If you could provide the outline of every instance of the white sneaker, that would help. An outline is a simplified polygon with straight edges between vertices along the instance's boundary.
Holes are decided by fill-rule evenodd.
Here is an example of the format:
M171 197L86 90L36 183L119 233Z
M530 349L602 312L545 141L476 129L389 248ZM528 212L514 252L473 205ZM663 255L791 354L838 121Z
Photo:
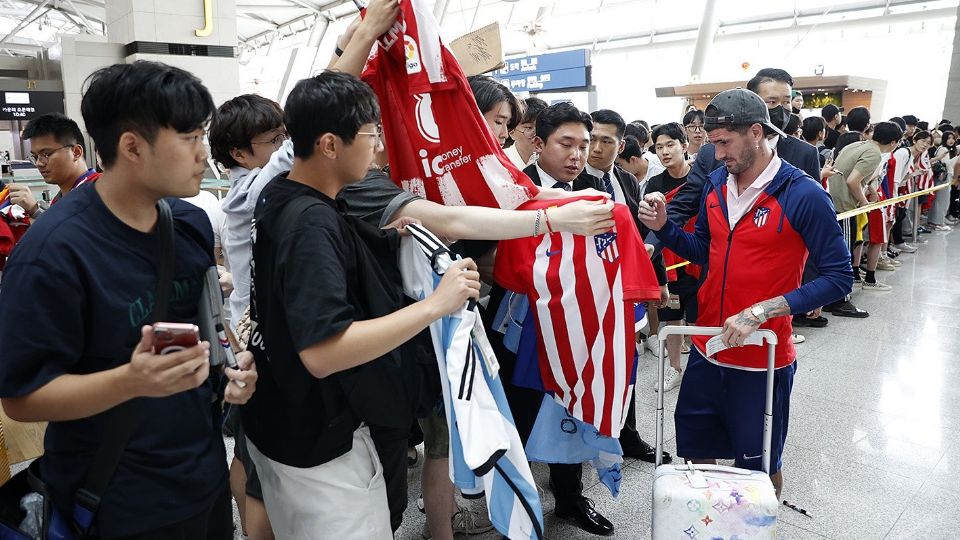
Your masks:
M665 373L664 390L667 392L679 387L682 379L682 372L675 369L668 365L665 368ZM658 385L654 384L654 391L658 391Z
M906 243L902 243L895 246L898 251L906 253L914 253L918 251L916 247Z
M892 286L886 284L878 281L874 283L870 283L865 281L862 285L862 290L867 291L888 291L892 290Z
M797 344L804 343L806 339L803 335L795 334L796 333L792 334L792 340L793 344Z
M647 349L656 357L659 353L659 348L660 344L659 339L657 335L650 335L644 342Z

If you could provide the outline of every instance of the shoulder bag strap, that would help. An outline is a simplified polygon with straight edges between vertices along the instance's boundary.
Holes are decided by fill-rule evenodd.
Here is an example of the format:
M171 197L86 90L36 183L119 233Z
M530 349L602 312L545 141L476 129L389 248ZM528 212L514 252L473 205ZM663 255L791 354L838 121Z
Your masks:
M133 399L114 407L109 413L102 441L93 459L82 488L77 491L73 519L84 537L92 525L103 495L114 474L129 439L137 424L139 399ZM161 247L156 294L156 301L152 316L154 322L163 321L167 315L175 261L174 244L174 228L172 212L167 202L161 199L157 204L158 216L157 230L160 238Z

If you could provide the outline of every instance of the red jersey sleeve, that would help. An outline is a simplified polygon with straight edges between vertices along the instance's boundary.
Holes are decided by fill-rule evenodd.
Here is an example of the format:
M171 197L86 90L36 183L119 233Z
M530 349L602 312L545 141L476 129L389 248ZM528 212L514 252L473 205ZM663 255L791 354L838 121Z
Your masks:
M613 212L617 230L619 248L621 252L621 265L623 284L624 300L636 302L658 300L660 296L659 285L650 258L647 254L646 249L633 220L630 210L626 205L616 204Z

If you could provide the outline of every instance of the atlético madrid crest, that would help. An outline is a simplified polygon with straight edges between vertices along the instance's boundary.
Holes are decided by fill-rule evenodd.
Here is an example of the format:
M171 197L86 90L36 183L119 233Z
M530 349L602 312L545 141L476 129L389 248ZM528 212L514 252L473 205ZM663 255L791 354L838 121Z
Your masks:
M612 231L611 232L600 234L594 236L596 251L598 256L605 261L611 263L615 262L620 257L616 240L618 235Z
M761 207L756 209L753 219L757 228L762 228L765 224L767 220L770 213L770 209L766 207Z

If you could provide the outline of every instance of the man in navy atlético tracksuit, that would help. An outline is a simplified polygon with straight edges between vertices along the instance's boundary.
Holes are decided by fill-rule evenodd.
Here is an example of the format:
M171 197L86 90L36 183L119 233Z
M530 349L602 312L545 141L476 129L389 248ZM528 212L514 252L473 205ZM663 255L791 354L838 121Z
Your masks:
M771 477L779 495L782 486L781 457L788 427L790 395L797 356L792 341L792 314L804 313L843 297L852 289L852 271L849 254L829 196L809 175L778 157L765 141L764 126L775 130L764 102L757 94L743 88L720 92L705 110L705 125L723 166L708 175L694 234L688 233L666 218L666 205L661 193L648 194L641 206L640 217L664 245L692 263L704 266L706 274L698 295L700 309L697 322L699 326L723 326L722 341L729 348L706 358L706 337L695 337L675 412L678 454L686 459L702 460L734 458L738 467L760 470L761 466L766 357L766 346L744 345L746 338L760 327L777 333L771 466ZM801 285L804 265L809 260L819 277Z

